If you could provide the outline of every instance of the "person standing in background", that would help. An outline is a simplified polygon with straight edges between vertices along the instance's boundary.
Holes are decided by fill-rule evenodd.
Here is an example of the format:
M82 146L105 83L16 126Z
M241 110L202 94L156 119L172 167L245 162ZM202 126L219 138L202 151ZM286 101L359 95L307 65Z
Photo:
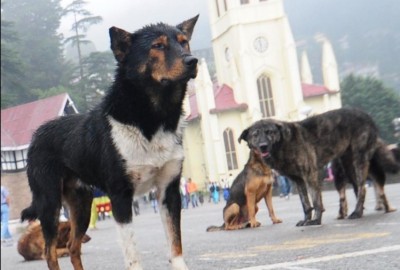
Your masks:
M193 208L198 207L197 189L197 184L194 182L193 182L191 178L188 178L187 188Z
M153 187L149 193L149 199L151 202L154 212L155 213L159 212L158 211L158 204L157 200L156 189L154 188Z
M180 181L180 186L181 204L181 209L187 209L188 207L188 194L186 188L186 181L184 177L182 177Z
M12 238L11 234L9 230L9 217L10 207L9 209L10 203L10 195L7 189L3 186L1 186L1 244L5 246L12 246Z

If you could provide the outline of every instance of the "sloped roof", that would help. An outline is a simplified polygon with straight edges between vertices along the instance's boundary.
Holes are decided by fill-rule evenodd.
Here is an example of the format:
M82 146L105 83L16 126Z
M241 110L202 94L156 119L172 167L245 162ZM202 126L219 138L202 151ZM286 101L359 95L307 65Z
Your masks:
M186 119L187 121L191 121L196 119L200 117L199 111L198 111L196 95L194 92L189 96L190 113L187 117Z
M215 108L210 109L210 113L214 114L226 111L235 110L243 111L247 110L248 106L246 103L237 103L234 98L233 89L229 86L225 84L219 87L217 83L214 83L213 88L214 88ZM303 98L320 96L326 94L332 94L337 92L333 91L322 85L301 83ZM191 112L189 116L185 120L191 121L200 117L201 116L198 110L197 103L196 95L193 88L192 94L189 97L190 108Z
M29 145L34 132L39 126L48 121L62 115L67 104L70 104L73 108L74 112L77 113L76 109L73 105L71 100L68 94L64 93L55 96L5 109L1 111L1 150L11 150L20 147Z
M303 96L304 98L318 96L326 94L331 94L336 92L331 90L330 90L326 87L322 85L310 84L302 83L302 90Z
M215 104L215 108L210 109L210 113L217 113L232 110L238 110L243 111L247 110L248 106L247 104L243 103L240 104L235 101L233 92L232 88L225 84L219 87L216 83L213 85ZM201 116L198 109L197 105L197 101L196 94L194 93L189 96L190 109L191 113L185 120L191 121L200 117Z
M217 88L218 89L214 92L215 96L215 103L216 107L210 110L210 113L217 113L230 110L238 110L243 111L247 110L248 106L247 104L243 103L240 104L236 102L234 98L233 89L224 83L221 87Z

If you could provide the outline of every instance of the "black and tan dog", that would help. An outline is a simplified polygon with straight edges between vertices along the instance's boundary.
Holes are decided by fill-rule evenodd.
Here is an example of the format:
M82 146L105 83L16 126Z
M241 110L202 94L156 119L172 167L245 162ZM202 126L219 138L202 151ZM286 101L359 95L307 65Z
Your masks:
M39 222L35 221L30 224L26 230L20 237L18 241L17 249L20 255L23 256L26 261L37 260L45 259L45 242L42 231L42 228ZM71 227L69 222L60 222L58 225L57 240L56 249L57 257L67 256L69 255L69 251L67 247L69 240L70 235ZM82 239L82 243L86 243L92 239L86 233Z
M399 150L397 147L389 148L380 138L378 141L378 147L372 157L369 164L369 172L368 176L373 181L376 200L376 210L380 210L384 209L385 213L396 211L389 203L384 190L384 186L386 181L386 173L397 174L400 170L400 161ZM342 219L346 217L348 212L348 208L346 196L346 184L350 182L357 198L360 189L365 189L365 186L360 186L350 174L351 170L348 167L348 161L343 158L337 158L332 161L332 169L335 180L334 182L340 198L339 203L339 208L338 219Z
M353 109L337 109L296 122L287 122L268 119L258 121L242 132L240 138L248 142L249 147L262 153L264 161L274 169L289 177L297 184L299 194L305 215L304 220L298 221L297 226L314 225L321 224L323 208L320 181L318 175L321 168L330 161L336 158L342 158L348 161L348 169L349 174L359 186L364 186L368 171L369 162L378 147L378 129L369 115L359 110ZM360 189L356 209L352 214L353 218L361 217L365 198L365 189ZM313 207L309 202L308 191L312 197ZM312 218L312 210L316 211Z
M90 185L96 186L107 193L110 198L124 256L126 269L142 269L135 246L132 219L132 207L133 197L147 192L153 187L157 187L157 197L171 255L171 268L177 270L186 270L187 266L183 259L180 222L181 218L181 202L179 189L184 153L182 142L182 130L184 125L183 104L188 81L196 76L198 60L191 55L189 43L198 16L174 26L161 23L148 25L133 33L114 27L110 27L111 48L117 62L117 67L114 81L102 102L88 113L62 117L44 124L36 131L28 152L28 164L27 173L33 196L31 205L20 213L22 220L40 219L46 244L45 253L49 270L59 270L56 249L57 226L62 199L68 204L70 210L71 232L69 251L74 270L82 270L81 253L81 241L89 225L92 196Z
M273 177L271 168L262 161L261 153L256 150L251 149L249 159L244 168L238 175L232 184L229 198L223 210L223 215L224 223L220 226L211 226L207 228L207 232L221 230L233 230L242 229L246 227L250 227L252 228L260 226L260 224L256 219L256 214L258 210L257 204L261 199L265 200L269 213L271 219L273 224L279 223L283 222L275 216L272 201L272 191L274 179Z

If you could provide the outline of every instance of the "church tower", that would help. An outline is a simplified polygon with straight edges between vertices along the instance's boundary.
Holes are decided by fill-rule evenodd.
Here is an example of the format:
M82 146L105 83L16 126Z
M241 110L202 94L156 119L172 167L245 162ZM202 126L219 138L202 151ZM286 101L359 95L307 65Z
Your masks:
M242 118L243 124L251 123L262 118L272 117L289 120L297 120L300 109L304 105L295 43L283 6L283 0L209 0L210 20L213 48L218 80L220 84L225 83L233 88L235 100L239 103L247 103L249 108L246 119Z

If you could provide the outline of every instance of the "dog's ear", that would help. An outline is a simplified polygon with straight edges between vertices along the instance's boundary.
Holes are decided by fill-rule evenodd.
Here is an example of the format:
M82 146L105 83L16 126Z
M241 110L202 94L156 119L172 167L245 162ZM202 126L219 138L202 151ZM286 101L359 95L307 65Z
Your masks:
M111 48L113 52L114 56L119 63L123 61L128 53L131 45L131 33L113 26L109 29L109 33L111 42Z
M286 140L290 139L291 135L291 131L289 127L286 123L281 123L279 122L275 124L277 125L279 132L280 130L280 134L281 134L283 139Z
M176 27L184 33L190 41L193 31L194 27L198 19L199 15L198 13L198 15L177 25Z
M239 138L238 139L239 144L240 143L242 139L243 140L247 142L248 142L248 137L249 129L245 129L241 134Z

